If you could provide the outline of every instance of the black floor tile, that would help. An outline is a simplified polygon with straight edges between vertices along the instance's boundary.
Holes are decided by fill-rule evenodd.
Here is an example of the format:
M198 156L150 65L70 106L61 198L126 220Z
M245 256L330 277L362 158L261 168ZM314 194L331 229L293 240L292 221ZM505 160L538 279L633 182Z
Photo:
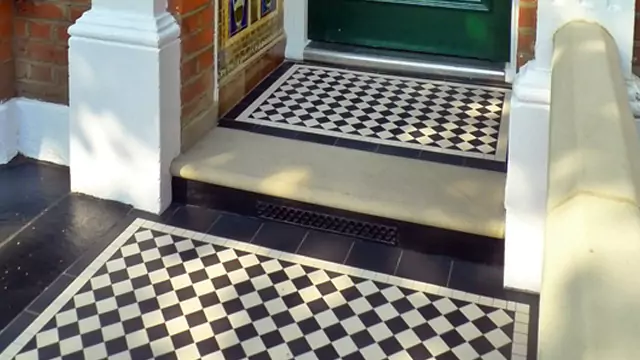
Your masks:
M299 132L296 138L296 140L311 142L326 145L332 145L338 140L334 137L323 135L312 133L303 132Z
M407 148L395 146L383 145L382 144L377 148L377 153L396 156L414 159L420 158L421 150Z
M176 203L172 204L160 215L136 209L132 209L129 215L135 218L139 218L143 219L162 223L166 223L174 214L178 210L184 206Z
M206 232L214 223L220 215L220 213L216 211L201 207L189 206L188 205L179 208L168 220L166 224L198 232Z
M298 254L316 258L337 263L344 263L349 251L354 243L355 239L349 237L312 230L307 235L298 250Z
M262 224L260 220L253 218L230 214L222 214L208 232L213 235L244 242L251 242L251 241Z
M344 138L340 138L335 142L335 146L342 147L359 150L372 152L376 152L378 145L377 143L362 141L353 140Z
M437 285L446 286L451 268L452 260L448 257L429 255L416 252L409 250L404 250L401 257L397 270L395 274L397 276Z
M70 285L75 278L69 275L63 273L36 298L27 308L27 310L36 313L40 313L46 309L61 293L66 287Z
M307 232L307 229L290 225L270 222L266 222L260 229L253 240L252 243L274 249L292 253L295 253L304 237Z
M464 291L470 292L492 297L505 298L505 290L503 286L503 280L504 270L502 266L488 265L455 260L453 265L449 283L450 287Z
M0 353L2 353L36 318L37 316L33 314L25 312L21 312L8 326L4 327L4 322L0 327ZM0 313L0 319L2 316Z
M390 274L394 273L398 263L398 259L403 251L399 248L376 243L357 240L354 244L345 262L346 265L378 272Z
M36 216L48 207L69 193L69 178L68 169L64 167L43 163L21 157L17 157L9 163L0 167L0 244L10 236L14 234Z
M48 210L30 226L0 248L0 300L1 327L22 310L55 279L72 264L99 239L111 229L130 211L130 207L118 203L96 199L85 196L72 194Z
M251 131L261 134L274 136L283 138L294 139L298 136L298 132L296 131L285 129L273 127L265 126L254 126Z
M421 152L419 158L422 160L441 163L446 164L457 166L464 166L465 157L452 155L430 151L425 150Z

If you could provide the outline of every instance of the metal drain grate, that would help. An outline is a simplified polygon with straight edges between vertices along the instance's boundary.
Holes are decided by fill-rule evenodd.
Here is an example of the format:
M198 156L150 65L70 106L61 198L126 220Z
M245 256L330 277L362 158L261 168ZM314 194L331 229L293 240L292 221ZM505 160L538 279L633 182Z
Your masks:
M368 240L380 242L387 244L396 245L398 232L396 227L387 226L379 224L365 222L347 218L285 206L272 204L263 202L258 202L256 206L259 217L270 220L306 227Z

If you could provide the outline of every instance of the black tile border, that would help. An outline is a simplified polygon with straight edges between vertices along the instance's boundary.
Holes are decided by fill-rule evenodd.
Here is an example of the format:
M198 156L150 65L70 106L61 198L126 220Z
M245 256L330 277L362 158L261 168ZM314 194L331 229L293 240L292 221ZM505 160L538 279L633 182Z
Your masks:
M398 247L432 255L441 255L470 262L501 266L504 262L504 240L410 223L359 213L271 196L190 180L174 177L172 186L174 199L176 203L200 206L222 211L234 213L255 218L259 217L257 205L259 201L282 206L287 206L309 211L317 212L364 222L398 228Z
M507 162L468 157L431 151L391 145L374 142L350 139L337 136L315 134L307 132L260 125L234 120L245 110L289 69L295 64L303 64L299 62L286 61L268 76L245 97L242 101L221 117L218 123L220 127L246 131L266 135L352 149L418 160L499 172L506 173L507 169ZM324 64L306 63L312 65L317 65L325 67L358 71L363 71L383 75L407 76L416 77L413 75L406 75L394 73L378 72L348 67L337 67ZM459 82L468 80L462 79L440 79L432 77L418 77L427 80ZM501 87L494 84L468 82L473 85ZM509 89L503 85L502 88Z

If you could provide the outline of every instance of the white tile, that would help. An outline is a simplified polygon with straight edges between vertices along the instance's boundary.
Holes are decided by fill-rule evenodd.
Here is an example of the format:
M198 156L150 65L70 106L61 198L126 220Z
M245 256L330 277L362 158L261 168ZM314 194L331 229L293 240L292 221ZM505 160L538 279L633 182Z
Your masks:
M443 316L442 316L434 318L428 321L429 326L431 326L436 333L440 335L454 328L452 324Z
M237 312L228 316L228 319L231 324L234 328L238 328L244 325L251 323L251 319L247 311L246 310L242 310L242 311Z
M435 301L433 304L438 310L438 311L444 315L445 315L456 310L457 310L457 306L448 298L443 298Z
M361 349L361 353L365 359L370 360L381 360L386 358L385 354L379 346L375 343Z
M452 349L452 352L457 356L459 360L472 360L477 359L479 355L469 343L464 343Z
M279 332L282 337L286 342L290 342L296 339L303 337L304 335L301 331L299 327L296 323L292 323L292 324L287 325L279 329Z
M447 344L439 337L432 337L423 343L424 345L429 351L433 356L437 356L449 350L449 348Z
M468 342L481 336L483 334L478 329L473 323L469 322L462 325L456 328L456 330L463 339Z
M263 342L260 337L255 337L253 338L242 342L241 345L246 355L250 357L251 356L264 351L266 348L265 344Z
M485 337L494 347L499 348L511 342L511 340L502 330L498 329L495 329L484 335Z

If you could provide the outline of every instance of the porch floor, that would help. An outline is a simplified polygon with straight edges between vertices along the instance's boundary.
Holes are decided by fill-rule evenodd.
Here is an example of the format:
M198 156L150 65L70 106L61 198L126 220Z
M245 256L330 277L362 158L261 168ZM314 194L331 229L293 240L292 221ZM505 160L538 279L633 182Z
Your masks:
M0 168L0 180L23 185L0 192L4 222L0 250L0 358L37 359L95 358L100 357L146 359L155 358L294 359L534 359L538 308L537 297L502 289L502 268L429 255L307 229L195 207L174 205L162 216L144 213L120 204L68 193L66 169L26 160Z
M505 171L506 163L510 90L500 87L384 74L289 62L280 67L222 119L220 126L342 147L429 161L494 170Z

